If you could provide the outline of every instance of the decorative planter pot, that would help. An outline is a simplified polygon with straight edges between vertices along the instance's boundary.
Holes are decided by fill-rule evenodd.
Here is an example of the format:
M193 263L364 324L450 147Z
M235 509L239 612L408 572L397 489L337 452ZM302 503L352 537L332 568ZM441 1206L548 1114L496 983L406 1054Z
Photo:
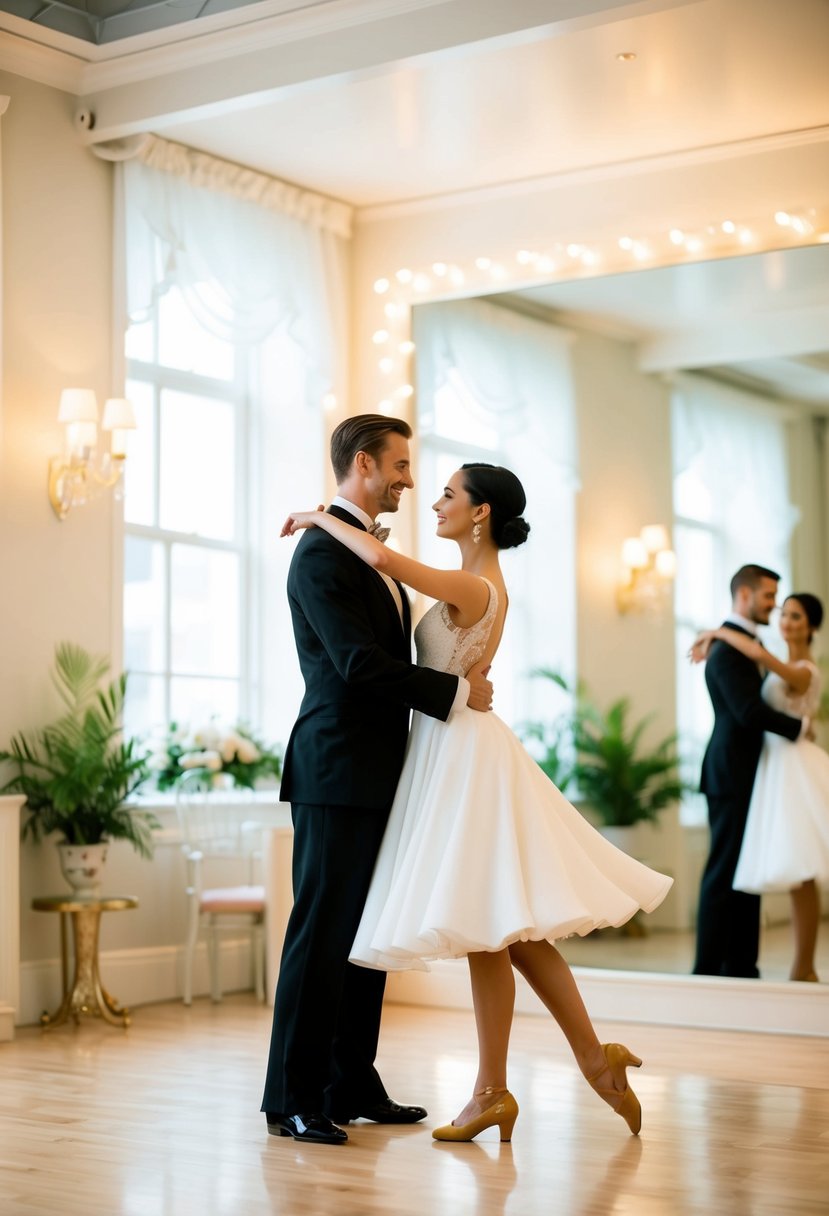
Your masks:
M57 847L63 875L78 897L93 899L101 894L101 877L107 854L108 842L89 845L74 845L60 842Z
M617 848L635 857L640 843L640 834L637 829L639 825L602 825L598 829L602 835Z

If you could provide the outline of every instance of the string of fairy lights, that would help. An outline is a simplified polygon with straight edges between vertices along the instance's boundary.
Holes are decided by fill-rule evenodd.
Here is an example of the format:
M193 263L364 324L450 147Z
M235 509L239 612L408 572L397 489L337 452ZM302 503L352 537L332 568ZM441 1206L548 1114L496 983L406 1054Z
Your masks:
M727 217L700 227L670 226L644 237L631 229L616 236L590 241L557 241L544 248L523 247L498 254L480 254L466 263L439 260L421 268L404 266L373 282L375 307L371 336L378 377L383 387L375 408L385 414L405 413L414 392L411 371L415 345L411 337L410 312L417 303L519 290L538 284L730 257L808 245L829 244L829 206L774 211L748 221ZM329 396L325 406L335 409L337 401Z

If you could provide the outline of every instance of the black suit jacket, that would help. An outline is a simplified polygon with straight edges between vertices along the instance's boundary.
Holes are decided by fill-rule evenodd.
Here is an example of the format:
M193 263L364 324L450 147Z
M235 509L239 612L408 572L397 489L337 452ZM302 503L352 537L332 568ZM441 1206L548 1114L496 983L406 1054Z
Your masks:
M802 720L774 710L761 697L762 676L756 664L727 643L716 640L707 658L705 676L715 715L714 729L703 759L701 790L712 797L728 797L748 805L762 747L764 731L769 731L794 741L800 733ZM724 626L747 635L746 630L727 620Z
M280 798L297 803L358 806L386 810L390 807L403 763L411 708L446 721L458 689L458 677L411 664L410 623L407 597L403 592L404 626L388 588L379 575L321 528L305 530L297 545L288 574L288 594L299 661L306 687L300 711L287 745ZM363 527L351 514L334 506L330 512L355 527Z

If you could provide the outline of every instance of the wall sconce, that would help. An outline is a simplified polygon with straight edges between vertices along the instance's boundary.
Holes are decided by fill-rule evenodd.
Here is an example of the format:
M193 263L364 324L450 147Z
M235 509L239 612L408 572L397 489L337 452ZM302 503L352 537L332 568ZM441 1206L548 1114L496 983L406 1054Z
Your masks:
M666 605L670 587L676 572L676 556L671 548L667 529L661 525L648 525L642 528L639 537L628 538L622 543L621 559L622 569L617 589L617 608L623 614L633 611L658 611Z
M105 489L117 487L116 498L123 492L120 486L126 458L126 431L136 428L135 414L130 402L122 398L111 398L106 401L101 426L111 435L109 451L100 451L98 445L98 406L94 390L71 388L62 391L57 420L66 426L64 455L51 458L49 466L49 500L59 520L65 519L70 509L84 504Z

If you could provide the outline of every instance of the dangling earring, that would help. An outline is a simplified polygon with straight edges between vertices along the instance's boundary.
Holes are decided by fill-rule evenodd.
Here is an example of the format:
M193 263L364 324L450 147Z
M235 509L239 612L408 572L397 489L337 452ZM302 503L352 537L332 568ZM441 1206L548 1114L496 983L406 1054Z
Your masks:
M473 527L472 532L472 537L473 543L478 544L480 543L481 535L481 526L480 522L476 522Z

